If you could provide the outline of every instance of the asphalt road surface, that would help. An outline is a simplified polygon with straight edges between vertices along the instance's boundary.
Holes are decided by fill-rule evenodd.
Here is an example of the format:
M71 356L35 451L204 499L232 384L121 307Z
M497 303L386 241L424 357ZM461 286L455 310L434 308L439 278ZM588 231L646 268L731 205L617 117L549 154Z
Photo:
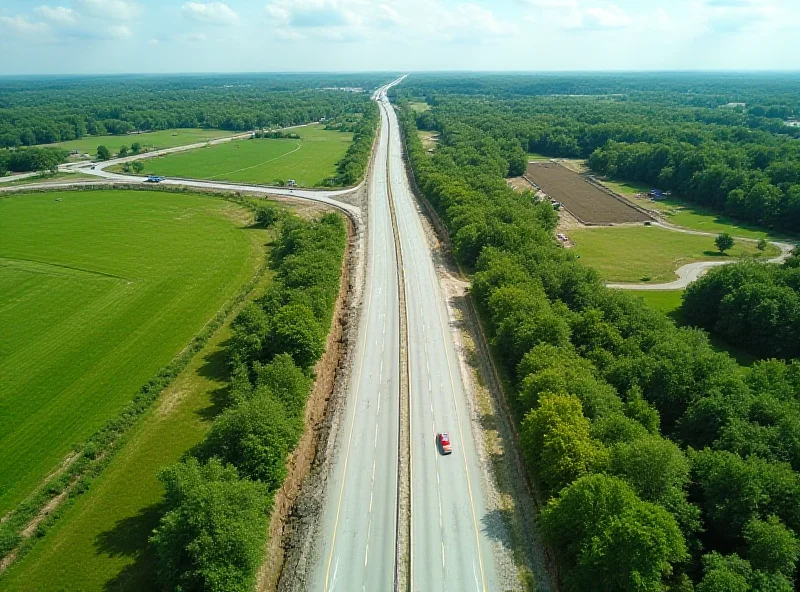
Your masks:
M390 591L394 588L395 567L399 412L399 306L396 255L386 183L386 168L388 141L388 123L382 120L373 173L369 179L369 216L368 253L364 301L356 347L355 366L352 370L344 421L331 477L328 483L321 532L321 550L310 590L335 592Z
M412 486L411 519L411 582L413 591L485 592L498 590L492 549L486 526L488 519L481 486L481 471L445 299L422 223L421 214L409 188L402 153L401 137L396 115L385 99L382 110L389 123L389 171L396 208L405 269L408 310L411 415L411 482ZM436 433L447 432L453 445L453 454L442 456L436 444Z

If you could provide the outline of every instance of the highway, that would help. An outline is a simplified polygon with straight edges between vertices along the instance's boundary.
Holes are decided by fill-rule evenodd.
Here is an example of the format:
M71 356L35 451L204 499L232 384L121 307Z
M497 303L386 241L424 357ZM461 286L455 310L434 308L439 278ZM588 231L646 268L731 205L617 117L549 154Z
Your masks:
M383 117L376 152L374 169L369 179L369 210L368 255L363 304L356 347L355 366L352 371L344 417L344 425L336 448L337 454L327 486L325 506L320 530L321 538L319 558L309 590L351 592L392 590L394 586L398 468L399 392L399 318L397 264L386 182L386 167L388 143L388 121Z
M411 519L411 590L418 591L488 592L499 589L491 544L483 525L487 513L481 485L482 471L480 466L446 303L423 226L420 212L408 184L402 152L402 142L395 112L384 97L382 111L390 123L389 173L401 240L407 293L411 408L411 480L412 486ZM453 455L441 456L434 439L438 432L448 432L453 446Z

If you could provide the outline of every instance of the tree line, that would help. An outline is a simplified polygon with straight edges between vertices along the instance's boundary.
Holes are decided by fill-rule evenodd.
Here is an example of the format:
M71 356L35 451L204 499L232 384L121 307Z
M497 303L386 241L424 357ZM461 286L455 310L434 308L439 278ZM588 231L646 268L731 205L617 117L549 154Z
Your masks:
M503 177L515 171L519 139L495 134L494 125L509 114L511 99L481 97L480 105L470 99L448 97L417 117L401 104L400 115L409 160L419 189L445 221L457 259L473 274L472 295L489 335L496 362L511 388L506 395L519 432L523 456L530 475L547 501L540 517L543 535L557 556L566 590L696 591L700 592L794 590L800 545L800 447L795 450L799 425L800 363L760 362L746 375L727 354L716 352L700 329L680 328L632 294L606 289L594 271L582 266L573 253L558 246L553 237L557 219L552 207L509 189ZM416 130L434 120L441 137L433 154L424 151ZM489 123L479 118L488 112Z
M159 77L139 76L39 79L7 79L0 83L0 148L33 145L78 139L88 135L123 135L135 131L148 131L173 128L212 128L236 131L289 126L360 112L370 103L369 93L342 89L362 88L367 91L389 80L385 75L262 75Z
M261 204L256 219L265 226L280 224L280 233L270 259L275 275L264 295L245 306L232 323L233 333L227 351L231 379L223 413L215 419L208 437L178 464L163 471L160 477L166 489L164 513L150 540L158 558L158 581L163 589L187 592L215 590L248 591L253 588L266 543L272 497L286 476L286 461L302 435L305 403L313 383L313 367L323 354L339 286L341 267L347 241L347 230L342 216L330 213L313 222L287 215L270 204Z
M57 172L59 164L66 162L68 155L68 151L57 148L28 148L11 151L0 150L0 177L12 173L18 173L36 171L47 172Z
M731 77L718 84L701 83L695 76L608 77L540 78L484 76L468 96L453 91L468 86L456 77L441 89L428 76L395 91L405 98L422 98L438 108L420 115L420 128L459 134L459 122L502 142L518 143L523 151L554 157L588 158L590 167L601 175L646 183L716 210L753 223L800 231L800 144L800 128L787 126L784 119L800 112L796 97L800 87L799 76L745 77L738 86ZM763 101L746 107L726 108L727 103L747 99ZM582 96L548 94L563 88L583 91ZM500 100L486 102L486 97L496 97ZM599 94L605 90L616 94Z

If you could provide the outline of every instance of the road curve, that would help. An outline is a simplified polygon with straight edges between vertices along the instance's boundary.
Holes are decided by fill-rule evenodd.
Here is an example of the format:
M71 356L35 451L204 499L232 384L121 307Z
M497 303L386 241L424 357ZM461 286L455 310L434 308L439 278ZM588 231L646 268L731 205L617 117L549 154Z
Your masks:
M682 290L701 277L711 269L722 265L726 265L742 261L742 259L732 259L723 261L701 261L684 265L676 270L677 280L670 282L658 284L638 283L607 283L606 287L615 289L645 291L657 291ZM789 257L796 245L782 242L770 242L781 250L781 254L775 258L769 259L764 263L781 263ZM700 236L716 237L716 234L688 229L665 223L653 223L654 226L658 226L671 231ZM737 241L750 242L758 242L754 239L734 237Z

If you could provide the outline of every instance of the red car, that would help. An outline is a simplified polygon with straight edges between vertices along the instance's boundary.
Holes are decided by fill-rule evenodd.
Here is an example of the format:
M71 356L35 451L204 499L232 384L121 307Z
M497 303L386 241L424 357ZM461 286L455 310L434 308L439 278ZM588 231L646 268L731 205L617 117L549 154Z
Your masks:
M452 446L451 442L447 433L439 433L437 436L438 443L441 448L442 454L452 454Z

